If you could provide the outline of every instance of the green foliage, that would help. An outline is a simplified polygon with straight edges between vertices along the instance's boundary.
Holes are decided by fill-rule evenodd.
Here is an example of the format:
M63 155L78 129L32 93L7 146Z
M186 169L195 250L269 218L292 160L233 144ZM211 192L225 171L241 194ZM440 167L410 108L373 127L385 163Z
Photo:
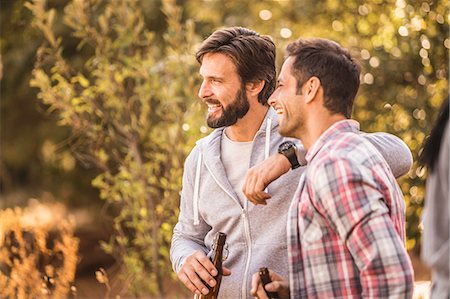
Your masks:
M350 49L359 60L362 66L361 87L354 106L353 117L361 123L361 129L368 132L383 131L395 134L407 143L416 159L425 138L430 131L437 114L438 108L448 93L449 61L448 52L450 48L448 7L445 1L424 1L398 0L344 1L330 0L317 2L311 1L260 1L243 0L239 1L205 1L201 7L202 15L198 17L198 5L189 0L186 6L191 16L195 16L197 27L203 26L208 33L220 26L246 26L273 37L278 50L278 64L281 65L286 44L299 37L323 37L335 40L345 47ZM407 205L407 248L418 251L420 243L419 223L423 205L426 173L415 162L410 172L399 180Z
M163 37L163 42L156 41L155 33L146 28L138 1L70 1L64 9L64 21L78 40L78 49L88 48L91 54L85 57L84 67L77 69L63 54L63 40L54 33L55 9L46 10L45 1L35 1L25 4L34 13L34 24L45 36L47 43L39 49L31 85L39 89L38 97L57 115L60 125L70 127L72 132L72 147L77 158L85 164L94 166L101 172L91 183L100 190L100 196L118 212L113 222L116 234L102 247L123 265L123 278L131 282L130 291L136 295L149 294L164 294L163 279L171 269L168 260L168 251L172 227L176 220L180 183L184 158L191 147L186 144L193 138L197 138L199 134L188 134L181 129L190 116L187 111L194 99L196 82L192 74L197 67L192 48L194 37L192 22L181 23L180 9L171 1L164 1L162 8L167 18L168 27Z
M123 266L124 279L133 282L130 290L136 294L162 293L162 277L172 273L168 264L168 249L173 225L176 221L183 160L195 140L207 131L196 96L199 85L197 80L198 66L194 58L195 46L219 26L246 26L273 37L278 49L277 63L281 65L285 44L300 36L319 36L333 39L352 50L360 59L362 67L362 83L353 114L365 131L387 131L400 137L409 145L415 158L436 116L437 108L448 93L448 50L450 46L447 2L402 0L338 1L206 1L184 0L179 7L172 1L83 0L51 1L36 0L26 5L30 10L23 10L23 0L1 2L2 26L1 45L3 70L2 87L2 148L0 185L4 190L25 187L12 184L25 177L32 182L68 189L54 166L79 174L64 181L82 181L91 176L76 167L68 149L85 166L95 166L97 176L92 182L115 216L116 235L102 247L115 257ZM407 202L407 248L419 250L420 240L419 221L423 205L425 172L415 163L410 172L399 181ZM37 51L37 59L32 75L32 85L37 88L42 105L35 105L35 91L26 86L31 72L28 66ZM55 116L61 127L57 130L34 111L45 107L48 116ZM37 45L41 43L39 36L43 36L47 43L36 51ZM28 26L31 19L34 27Z
M28 9L24 7L25 0L0 1L0 38L1 64L3 64L3 75L0 79L0 135L1 139L0 170L0 192L2 196L0 203L0 208L11 207L17 205L26 205L25 198L36 197L44 198L49 194L72 207L98 203L89 199L97 196L95 189L89 185L93 176L92 172L77 165L67 146L67 139L69 131L67 127L57 127L54 120L45 113L42 104L36 100L37 90L30 88L29 83L37 48L42 42L41 34L31 26L32 14ZM61 9L61 1L53 1L55 9ZM55 21L58 33L69 35L60 29L59 23ZM66 44L66 52L70 52L70 46ZM75 61L76 57L71 54L71 60Z

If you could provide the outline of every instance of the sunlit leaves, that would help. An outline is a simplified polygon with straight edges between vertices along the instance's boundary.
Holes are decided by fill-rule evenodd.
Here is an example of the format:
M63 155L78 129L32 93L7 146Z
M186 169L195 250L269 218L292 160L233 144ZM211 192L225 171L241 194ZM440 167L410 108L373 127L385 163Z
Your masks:
M442 101L448 94L448 51L450 44L448 37L448 22L445 18L447 9L444 2L423 1L419 4L407 0L385 1L367 1L362 4L357 1L347 1L343 2L328 0L318 5L313 2L298 1L262 2L257 5L248 5L253 14L251 27L265 34L271 35L277 44L279 53L278 64L282 59L283 49L288 42L298 37L318 36L333 39L357 52L362 66L361 85L355 105L353 116L360 122L363 129L369 131L385 131L393 133L405 140L416 158L425 137L428 133L435 118L437 110ZM408 215L408 237L416 241L409 241L410 246L417 246L420 232L414 228L418 225L423 196L419 193L417 197L422 199L412 201ZM425 174L418 177L419 169L415 163L412 172L415 176L401 179L407 202L409 204L408 190L413 186L423 190ZM291 37L285 39L280 32L288 28L292 33ZM241 25L239 21L249 16L242 14L234 25ZM231 13L232 7L222 13Z
M118 246L130 253L124 260L132 275L150 272L157 267L168 269L168 247L172 227L176 219L183 160L196 139L209 132L204 123L204 109L196 98L199 83L198 66L194 58L195 49L202 39L221 26L247 26L263 34L270 34L277 45L277 63L281 65L285 44L299 37L319 36L333 39L357 53L362 67L361 86L353 113L365 131L387 131L399 136L409 145L415 157L435 118L437 108L448 93L448 21L445 2L424 1L419 3L403 0L391 1L373 0L364 2L327 0L323 2L305 1L201 1L187 0L182 7L175 6L173 1L163 1L162 7L152 1L69 1L64 13L64 21L78 42L77 50L86 52L81 68L67 57L61 60L64 41L53 32L52 27L59 18L54 12L46 11L40 0L27 5L34 11L36 24L48 41L48 46L39 52L41 58L52 58L52 66L35 67L31 84L39 89L39 97L60 120L60 124L70 126L75 134L73 148L78 158L90 165L95 164L102 172L93 182L107 203L124 205L115 227L120 235L104 248L113 254ZM408 207L408 243L411 248L418 244L420 232L417 228L422 204L425 173L415 163L408 176L400 180ZM161 8L166 17L163 37L147 25L146 20ZM148 233L156 228L159 232L154 236ZM135 233L135 239L122 239ZM151 251L152 244L158 244L157 250ZM140 257L146 262L137 262Z
M74 141L72 147L76 157L84 163L96 166L100 173L91 183L100 190L100 197L118 210L113 223L116 233L108 243L103 244L104 249L115 257L124 266L123 279L134 278L129 289L134 294L163 293L161 281L170 269L168 265L168 245L170 241L170 232L176 220L177 204L181 182L182 165L194 139L200 137L200 131L182 130L182 125L193 122L187 111L194 99L196 81L191 74L198 65L192 54L195 36L193 22L182 23L181 10L173 1L164 1L163 8L168 25L163 41L155 42L154 33L146 27L138 1L99 1L95 3L80 0L69 2L65 9L64 20L79 41L77 50L88 49L84 65L74 64L62 55L62 49L58 43L45 44L40 50L48 59L45 64L37 64L31 84L39 89L39 97L60 119L60 125L71 127ZM29 4L38 21L49 17L41 2L39 7ZM51 22L42 22L40 30L55 35ZM154 285L148 282L149 277L155 277Z

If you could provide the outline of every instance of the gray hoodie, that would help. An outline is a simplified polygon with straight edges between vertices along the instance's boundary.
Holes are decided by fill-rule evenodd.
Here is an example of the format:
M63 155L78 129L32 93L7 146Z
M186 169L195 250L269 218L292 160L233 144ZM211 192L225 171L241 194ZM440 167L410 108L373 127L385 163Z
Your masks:
M196 250L202 251L206 254L210 252L214 235L220 231L227 234L228 257L224 262L224 266L230 268L232 275L223 278L219 294L219 298L250 298L251 277L261 267L265 266L288 278L288 265L286 231L287 213L300 176L306 170L304 166L290 171L269 185L269 192L272 196L266 206L254 205L247 201L242 204L228 181L220 155L221 138L224 128L215 129L209 136L198 141L196 145L186 160L184 170L179 219L174 229L170 253L172 264L175 272L179 271L186 257L190 255ZM384 156L396 176L402 175L408 171L412 163L411 153L405 144L397 137L384 133L368 134L362 133ZM269 155L276 153L280 143L291 139L282 137L278 132L277 114L270 108L260 128L254 138L249 168L262 161ZM299 161L304 163L304 149L297 139Z

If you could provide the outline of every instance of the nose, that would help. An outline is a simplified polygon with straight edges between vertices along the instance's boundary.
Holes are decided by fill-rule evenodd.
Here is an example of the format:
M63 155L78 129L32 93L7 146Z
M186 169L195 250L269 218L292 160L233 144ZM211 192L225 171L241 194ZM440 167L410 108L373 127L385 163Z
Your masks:
M277 94L276 96L277 92L276 91L269 97L268 102L268 104L273 107L276 103L277 99L276 101Z
M203 98L210 97L212 95L211 90L210 90L208 82L205 80L203 80L203 81L198 92L198 97L201 99L205 99Z

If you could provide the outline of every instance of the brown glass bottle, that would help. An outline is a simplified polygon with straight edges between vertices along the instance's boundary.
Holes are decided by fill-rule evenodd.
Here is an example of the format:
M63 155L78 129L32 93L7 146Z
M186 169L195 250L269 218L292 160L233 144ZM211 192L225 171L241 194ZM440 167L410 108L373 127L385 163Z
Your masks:
M213 245L212 250L211 260L217 270L218 274L213 278L217 281L214 287L210 287L208 284L204 283L208 288L209 292L205 295L203 294L194 296L194 299L217 299L222 278L222 272L223 250L225 245L226 237L226 233L218 232L215 236Z
M271 278L270 278L268 269L265 267L263 267L259 269L259 274L264 290L265 291L267 296L271 299L275 299L280 298L277 293L278 292L268 292L265 288L266 285L271 282Z

